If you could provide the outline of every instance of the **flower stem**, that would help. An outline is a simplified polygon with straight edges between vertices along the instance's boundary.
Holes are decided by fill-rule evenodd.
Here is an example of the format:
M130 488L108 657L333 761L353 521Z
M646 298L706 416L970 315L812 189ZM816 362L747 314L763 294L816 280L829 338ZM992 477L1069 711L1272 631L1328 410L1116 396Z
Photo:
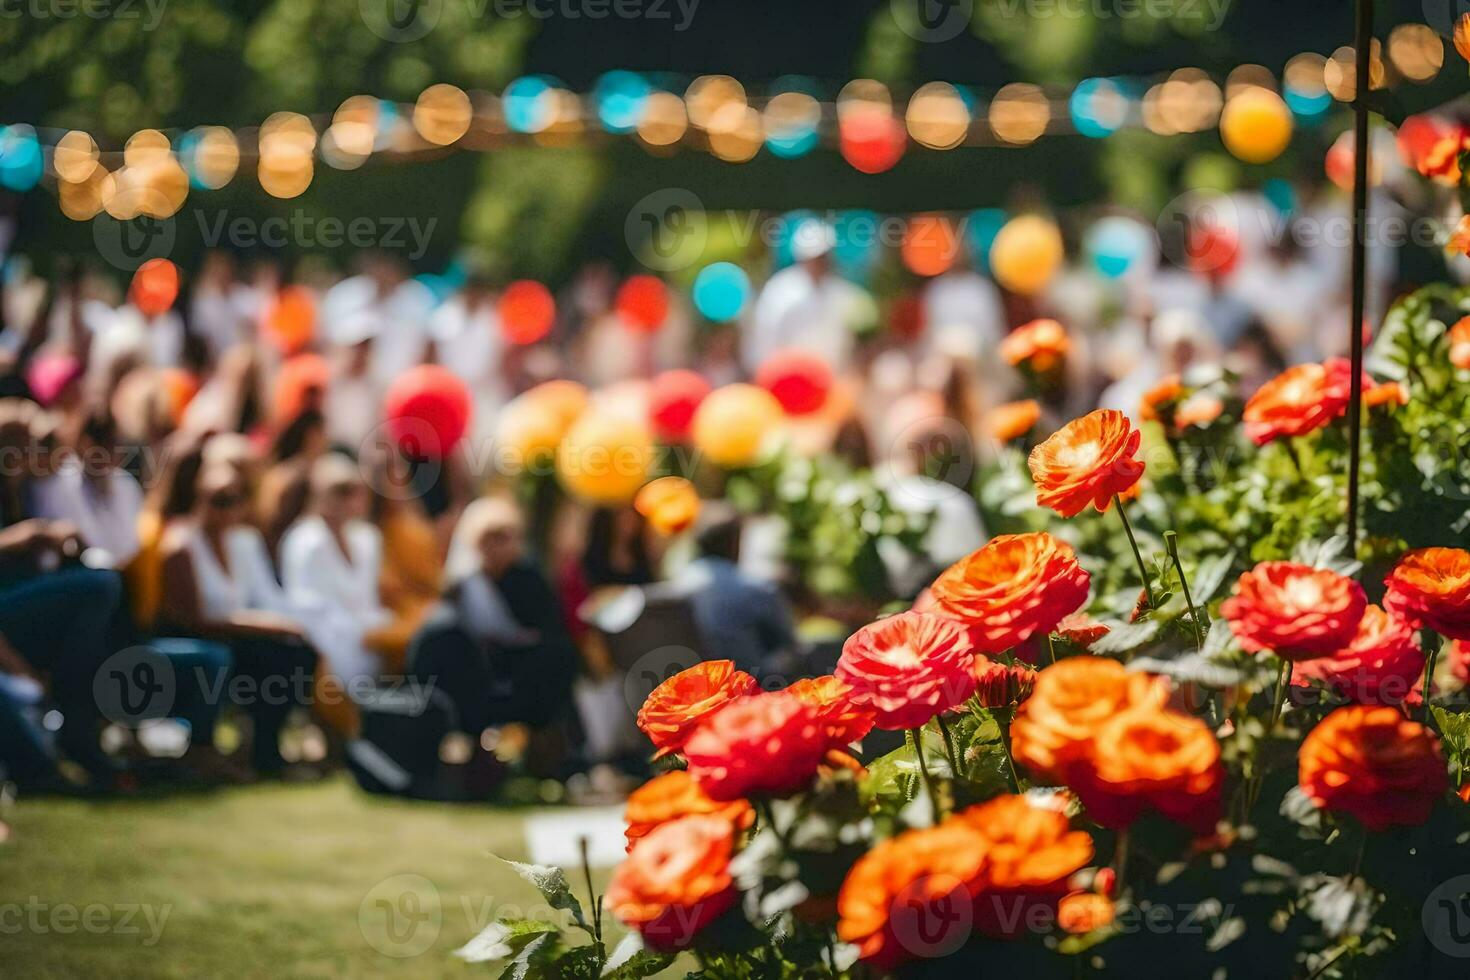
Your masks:
M946 747L946 752L952 771L954 779L958 780L962 775L955 743L952 732L941 714L936 719Z
M937 826L943 819L940 802L934 781L929 771L922 744L922 729L909 729L909 735L915 751L918 765L927 791L930 797L933 822Z
M1113 500L1131 546L1144 587L1150 609L1157 608L1151 580L1135 538L1134 532L1125 511L1121 497L1115 493Z
M1292 668L1292 661L1283 658L1276 688L1270 726L1268 728L1268 733L1274 729L1282 716L1284 705Z
M1422 706L1423 710L1422 721L1427 725L1430 719L1430 698L1433 680L1439 652L1442 645L1442 638L1435 632L1426 630L1425 635L1428 641L1427 646L1425 671L1422 685L1423 689Z
M1051 633L1047 633L1046 638L1047 649L1051 664L1054 665L1057 661L1054 642L1054 637Z
M1200 612L1194 604L1187 580L1178 551L1177 534L1173 529L1164 533L1165 546L1179 576L1184 597L1189 610L1197 643L1197 649L1202 649L1204 640L1204 630Z
M1021 792L1019 777L1015 765L1011 750L1009 724L1011 719L1007 719L1000 727L1000 742L1007 765L1007 769L1013 792L1017 793ZM1010 717L1014 719L1014 712Z

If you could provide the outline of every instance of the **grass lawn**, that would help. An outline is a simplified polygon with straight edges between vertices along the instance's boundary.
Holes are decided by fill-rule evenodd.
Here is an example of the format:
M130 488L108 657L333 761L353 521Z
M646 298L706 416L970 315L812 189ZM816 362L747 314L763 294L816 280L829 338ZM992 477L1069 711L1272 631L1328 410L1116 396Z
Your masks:
M500 915L525 914L540 903L539 895L490 854L525 860L522 820L531 812L371 798L342 777L316 784L260 786L170 797L96 802L56 799L24 800L7 814L14 837L0 848L0 975L30 978L364 977L368 976L497 977L497 966L464 964L450 953ZM580 897L580 873L572 876Z

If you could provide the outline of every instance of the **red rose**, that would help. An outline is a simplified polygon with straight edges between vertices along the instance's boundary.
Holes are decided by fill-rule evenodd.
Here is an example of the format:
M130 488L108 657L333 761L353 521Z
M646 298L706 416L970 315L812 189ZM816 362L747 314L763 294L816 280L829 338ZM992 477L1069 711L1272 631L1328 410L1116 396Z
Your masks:
M1303 686L1310 680L1318 680L1342 696L1361 704L1400 704L1409 694L1423 673L1424 655L1418 645L1414 630L1399 617L1376 605L1369 605L1360 621L1356 635L1349 645L1332 655L1298 662L1293 666L1292 683Z
M751 695L735 700L702 723L683 748L691 774L710 799L726 801L758 794L782 796L802 789L811 781L828 748L828 737L811 705L783 691Z
M876 727L888 730L912 729L922 726L937 715L961 705L975 691L974 652L964 627L949 618L907 611L878 621L861 629L846 641L834 674L852 688L852 700L873 710Z
M1045 532L999 536L946 570L931 586L936 612L966 624L977 648L984 653L997 653L1017 646L1036 634L1046 634L1087 600L1091 577L1078 563L1072 547Z
M1332 571L1284 561L1262 562L1239 578L1235 593L1220 608L1243 648L1252 653L1269 650L1286 659L1301 660L1330 655L1347 646L1355 636L1367 604L1366 596L1359 583Z
M1412 551L1404 555L1385 579L1387 589L1383 606L1400 616L1415 628L1427 628L1456 640L1470 640L1470 552L1456 548L1432 547Z
M758 684L752 676L736 669L730 660L704 662L675 674L652 691L638 713L637 725L652 741L660 757L680 750L699 723L738 697L758 691Z
M1446 765L1436 736L1421 724L1405 719L1398 709L1390 707L1349 706L1335 710L1311 731L1299 749L1299 785L1318 807L1354 816L1370 830L1379 831L1395 825L1415 826L1426 822L1434 805L1449 787Z
M1247 402L1242 415L1246 435L1259 446L1284 436L1291 437L1305 434L1321 427L1344 414L1349 400L1351 371L1349 362L1341 358L1334 358L1322 364L1299 364L1289 368L1260 387Z

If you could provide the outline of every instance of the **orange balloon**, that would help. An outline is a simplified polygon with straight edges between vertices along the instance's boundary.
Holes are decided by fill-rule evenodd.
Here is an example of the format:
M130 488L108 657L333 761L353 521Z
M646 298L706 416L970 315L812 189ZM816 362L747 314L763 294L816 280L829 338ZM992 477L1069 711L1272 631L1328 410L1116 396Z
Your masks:
M784 414L778 399L765 389L752 384L734 383L717 389L704 399L696 410L692 426L693 441L696 448L716 464L727 467L742 467L751 465L759 460L770 445L773 436L784 420Z
M620 505L630 502L645 482L654 463L654 446L649 432L641 422L619 415L606 416L596 412L588 412L568 431L557 451L557 474L562 485L573 495L599 505Z
M957 260L961 246L959 236L953 224L946 217L933 215L920 215L911 219L907 227L901 249L901 257L905 266L916 275L930 277L939 275L949 270Z
M314 296L310 290L300 285L291 285L280 290L266 311L263 320L264 333L283 354L294 354L308 346L314 337L316 313Z
M176 427L182 422L185 411L200 387L197 378L189 372L179 368L166 368L161 373L161 381L166 396L171 418Z
M144 262L136 271L130 287L130 297L135 306L147 316L156 316L171 308L178 295L180 279L178 267L168 259L156 258Z
M510 343L518 345L529 345L541 340L551 331L555 317L555 300L545 285L532 280L520 280L509 285L500 298L498 308L502 332Z
M309 353L295 356L282 364L275 383L272 402L274 419L278 426L285 426L295 420L307 408L320 408L320 403L331 377L330 367L321 356Z

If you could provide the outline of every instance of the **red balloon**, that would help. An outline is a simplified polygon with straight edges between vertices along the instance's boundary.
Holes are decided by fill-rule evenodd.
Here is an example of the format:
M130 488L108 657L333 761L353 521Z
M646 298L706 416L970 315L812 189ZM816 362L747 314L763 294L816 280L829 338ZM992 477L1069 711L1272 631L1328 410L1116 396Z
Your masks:
M1240 257L1240 244L1238 236L1231 228L1215 223L1199 223L1190 229L1186 245L1186 255L1192 270L1208 277L1222 279L1234 271Z
M156 316L171 308L177 297L179 289L179 271L176 265L167 259L155 258L143 263L136 271L130 287L130 297L135 306L147 316Z
M687 440L694 413L711 390L711 386L702 376L692 371L679 369L663 372L653 379L649 396L650 421L658 437L670 443Z
M839 122L839 146L843 158L856 169L866 174L876 174L892 169L903 155L908 142L903 124L886 108L876 107L851 112Z
M771 393L782 406L788 415L805 415L818 411L825 403L832 385L832 373L827 364L814 354L799 349L776 352L762 364L756 375L756 383Z
M551 331L555 316L555 301L550 291L542 284L533 280L520 280L510 284L501 295L498 305L502 333L510 343L518 345L529 345L541 340Z
M462 380L448 369L438 365L421 365L402 374L391 384L385 396L383 412L389 434L406 454L421 458L442 459L456 447L468 431L472 410L470 394Z
M615 308L630 328L643 332L654 333L663 325L669 310L669 299L667 287L660 278L650 275L636 275L624 282L616 295Z

